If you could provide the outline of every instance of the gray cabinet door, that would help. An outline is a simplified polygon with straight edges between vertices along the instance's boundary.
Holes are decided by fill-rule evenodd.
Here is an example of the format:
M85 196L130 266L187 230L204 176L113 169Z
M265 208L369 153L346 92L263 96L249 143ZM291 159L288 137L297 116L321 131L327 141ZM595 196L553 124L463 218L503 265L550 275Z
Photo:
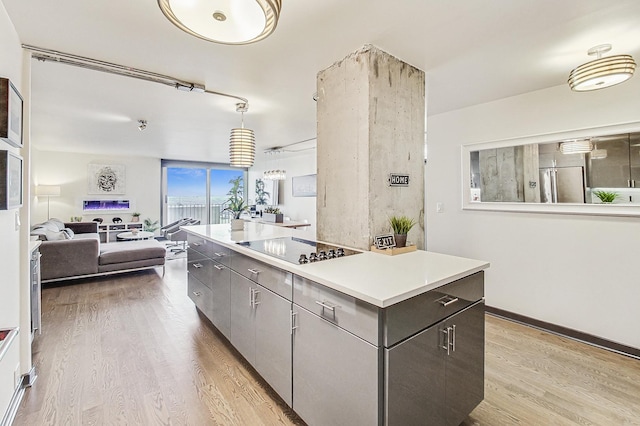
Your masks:
M290 322L291 314L291 302L263 287L258 285L256 297L256 308L255 323L256 327L255 356L255 367L259 374L265 379L287 404L291 407L292 381L292 362L291 358L292 344L292 339Z
M255 310L252 305L251 300L252 298L251 293L258 285L231 270L230 291L230 340L233 345L251 365L255 365Z
M480 302L448 319L445 323L445 327L451 328L455 327L455 331L451 340L454 344L450 351L450 355L446 357L446 389L447 425L459 425L468 415L484 399L484 335L485 331L484 312L484 303Z
M305 421L309 426L370 425L381 424L381 404L378 386L381 370L381 363L378 348L298 306L294 305L293 309L296 314L293 342L293 408Z
M386 377L386 425L421 425L426 424L436 426L446 425L445 396L446 365L447 350L442 348L445 344L443 329L447 329L442 321L390 349L385 349Z
M211 289L213 294L212 307L212 316L211 320L214 325L225 337L230 338L230 271L227 266L217 263L219 262L212 262L211 285Z

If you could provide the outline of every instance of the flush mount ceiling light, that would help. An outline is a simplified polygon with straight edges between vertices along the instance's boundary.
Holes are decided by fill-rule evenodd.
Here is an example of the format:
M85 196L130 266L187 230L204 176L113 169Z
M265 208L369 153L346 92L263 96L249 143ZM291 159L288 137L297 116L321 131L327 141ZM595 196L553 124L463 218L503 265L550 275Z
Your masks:
M147 121L145 120L138 120L138 130L141 131L145 130L147 126Z
M590 140L570 140L572 141L567 141L560 143L560 151L564 154L579 154L591 152L593 150L593 146Z
M611 50L611 44L604 44L593 47L587 51L589 55L597 55L597 59L586 63L572 70L569 77L568 82L572 90L580 92L583 91L590 91L608 87L621 83L631 78L637 65L631 55L618 55L601 58L602 54Z
M244 103L236 103L236 111L242 113L242 124L241 128L235 128L231 129L229 150L230 160L230 165L234 167L250 167L254 164L255 156L255 138L254 131L249 129L244 129L243 115L248 109L248 104Z
M281 0L158 0L158 5L166 17L177 27L194 36L208 41L225 44L247 44L259 41L269 36L276 29L281 8Z

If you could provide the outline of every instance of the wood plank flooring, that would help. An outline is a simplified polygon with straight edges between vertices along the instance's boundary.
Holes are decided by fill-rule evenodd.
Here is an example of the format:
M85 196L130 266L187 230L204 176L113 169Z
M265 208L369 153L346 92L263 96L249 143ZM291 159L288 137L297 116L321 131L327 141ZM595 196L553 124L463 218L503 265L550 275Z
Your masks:
M152 271L84 281L78 284L43 288L43 333L34 341L34 361L39 375L34 385L27 390L14 425L293 425L304 424L273 392L241 358L233 348L199 315L186 295L186 259L168 261L165 278ZM486 316L487 329L485 398L463 425L640 425L640 361L579 343L495 317Z

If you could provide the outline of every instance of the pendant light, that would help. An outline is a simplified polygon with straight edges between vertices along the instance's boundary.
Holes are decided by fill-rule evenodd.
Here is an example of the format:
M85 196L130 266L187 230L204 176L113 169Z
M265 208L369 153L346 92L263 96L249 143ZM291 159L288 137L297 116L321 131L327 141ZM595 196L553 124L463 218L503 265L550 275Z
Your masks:
M590 140L586 139L581 140L574 140L562 142L560 145L560 150L562 154L579 154L591 152L593 150L593 146Z
M597 59L586 63L572 70L569 77L568 82L572 90L580 92L585 91L590 91L613 86L623 82L631 78L637 65L631 55L618 55L606 57L601 57L603 53L611 50L611 44L604 44L593 47L587 51L589 55L597 55Z
M268 180L286 180L286 170L278 168L276 169L268 170L263 172L263 179ZM265 154L270 155L276 155L285 151L282 147L276 147L265 151ZM275 166L278 167L278 165Z
M243 120L244 114L248 109L248 103L236 103L236 111L242 113L242 124L241 128L235 128L231 129L229 150L230 160L230 165L234 167L249 167L253 166L255 158L255 138L253 130L245 129Z
M281 9L281 0L158 0L158 5L168 20L182 30L193 36L212 42L235 45L247 44L259 41L269 36L276 29Z

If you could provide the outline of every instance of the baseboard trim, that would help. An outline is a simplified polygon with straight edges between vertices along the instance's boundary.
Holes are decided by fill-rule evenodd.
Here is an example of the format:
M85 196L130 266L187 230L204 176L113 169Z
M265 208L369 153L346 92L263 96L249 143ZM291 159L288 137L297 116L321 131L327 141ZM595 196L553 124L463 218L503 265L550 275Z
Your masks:
M17 386L12 397L6 412L0 423L0 426L11 426L14 421L25 392L26 388L32 386L37 377L35 367L32 367L28 373L23 375L19 386Z
M565 327L554 324L490 306L485 306L485 312L492 315L517 322L525 325L565 337L585 343L627 356L640 360L640 349L625 345L609 340L589 334Z

